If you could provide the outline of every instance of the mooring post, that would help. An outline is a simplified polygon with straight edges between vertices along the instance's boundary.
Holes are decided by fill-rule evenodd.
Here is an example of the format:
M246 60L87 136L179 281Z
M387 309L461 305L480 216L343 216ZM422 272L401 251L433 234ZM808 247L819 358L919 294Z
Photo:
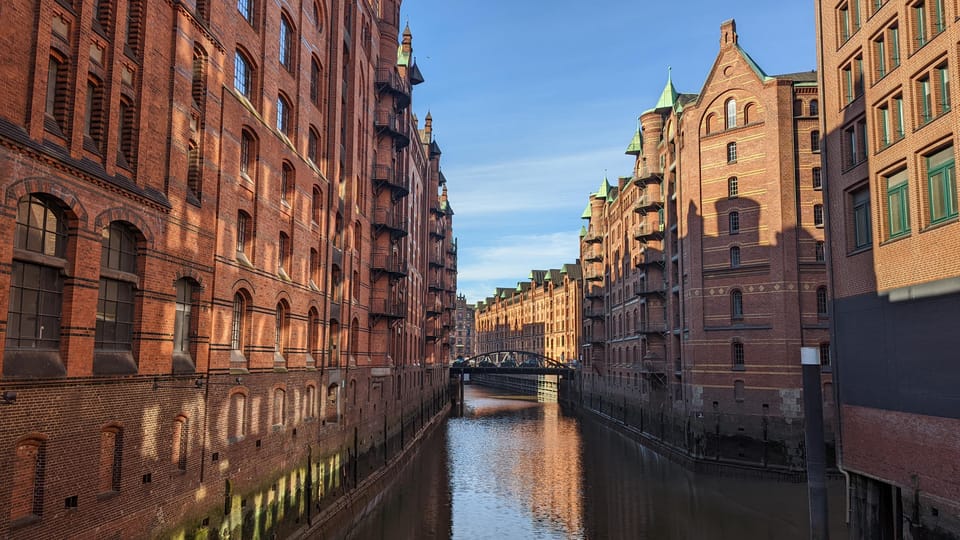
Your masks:
M823 428L823 415L821 381L821 368L818 347L801 347L801 354L803 395L805 422L805 442L810 525L810 539L815 540L825 540L829 539L828 522L828 504L825 477L825 448Z

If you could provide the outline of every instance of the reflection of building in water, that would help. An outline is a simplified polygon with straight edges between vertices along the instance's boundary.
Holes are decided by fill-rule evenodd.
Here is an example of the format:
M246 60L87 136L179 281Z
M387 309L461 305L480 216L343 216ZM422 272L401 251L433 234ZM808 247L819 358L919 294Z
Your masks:
M532 270L528 280L519 282L515 288L498 288L494 295L476 303L476 353L506 350L526 351L542 355L555 360L564 362L578 359L580 331L579 318L581 302L580 266L576 264L565 264L560 269Z
M581 238L584 283L584 391L588 405L647 430L694 455L790 467L802 467L802 411L800 397L800 346L815 346L829 359L827 300L817 123L818 99L815 72L768 76L740 45L733 20L721 24L719 53L699 95L678 93L669 77L657 104L640 115L638 129L626 152L634 158L632 174L611 185L605 178L590 199L582 217L589 223Z
M837 391L842 432L842 464L851 479L851 538L960 538L960 369L957 332L960 314L960 232L956 155L958 120L956 105L960 3L940 1L820 1L816 2L825 122L824 167L829 184L828 217L833 295L834 355L840 376Z

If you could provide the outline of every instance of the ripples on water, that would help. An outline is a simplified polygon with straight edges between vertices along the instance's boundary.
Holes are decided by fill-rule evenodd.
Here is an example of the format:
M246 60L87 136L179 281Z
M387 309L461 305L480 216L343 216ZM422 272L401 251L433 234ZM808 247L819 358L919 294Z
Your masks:
M343 536L357 539L422 540L454 538L466 540L501 539L793 539L808 538L805 485L696 475L608 429L588 421L582 423L561 413L557 405L500 396L494 391L467 386L467 411L463 418L452 418L423 443L422 453L401 473L401 478L373 514ZM839 485L833 484L831 496L832 530L834 538L845 538Z

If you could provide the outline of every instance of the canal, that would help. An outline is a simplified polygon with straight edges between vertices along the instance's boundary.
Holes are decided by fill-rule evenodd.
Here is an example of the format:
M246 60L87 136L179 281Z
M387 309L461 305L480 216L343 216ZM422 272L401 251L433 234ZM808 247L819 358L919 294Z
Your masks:
M504 395L502 391L468 385L465 392L466 410L463 417L450 419L426 439L418 456L401 472L398 480L361 524L348 530L325 534L323 538L413 540L436 539L778 539L808 539L805 485L765 480L751 480L692 473L594 421L567 416L556 403L538 403L529 397ZM841 482L830 485L832 538L845 538Z

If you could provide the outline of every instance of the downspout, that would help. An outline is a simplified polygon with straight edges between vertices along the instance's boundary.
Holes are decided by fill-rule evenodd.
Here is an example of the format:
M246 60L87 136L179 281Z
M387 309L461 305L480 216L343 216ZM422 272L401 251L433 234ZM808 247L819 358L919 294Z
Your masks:
M821 163L821 171L827 171L822 177L822 192L824 211L825 248L824 253L830 299L828 303L828 319L830 323L830 339L832 344L837 345L837 337L833 306L836 291L832 261L832 229L830 205L830 176L827 169L829 146L821 143L820 147ZM832 368L835 411L835 420L837 428L835 443L837 467L845 479L845 523L850 524L851 503L850 488L850 473L843 467L842 436L843 427L842 423L840 391L840 362L833 362ZM818 85L818 96L823 104L824 76L823 38L822 34L823 24L822 1L817 1L816 6L817 17ZM820 131L825 140L827 132L825 114L820 111L819 120ZM838 347L834 346L831 350L836 351ZM825 106L819 109L825 111Z

